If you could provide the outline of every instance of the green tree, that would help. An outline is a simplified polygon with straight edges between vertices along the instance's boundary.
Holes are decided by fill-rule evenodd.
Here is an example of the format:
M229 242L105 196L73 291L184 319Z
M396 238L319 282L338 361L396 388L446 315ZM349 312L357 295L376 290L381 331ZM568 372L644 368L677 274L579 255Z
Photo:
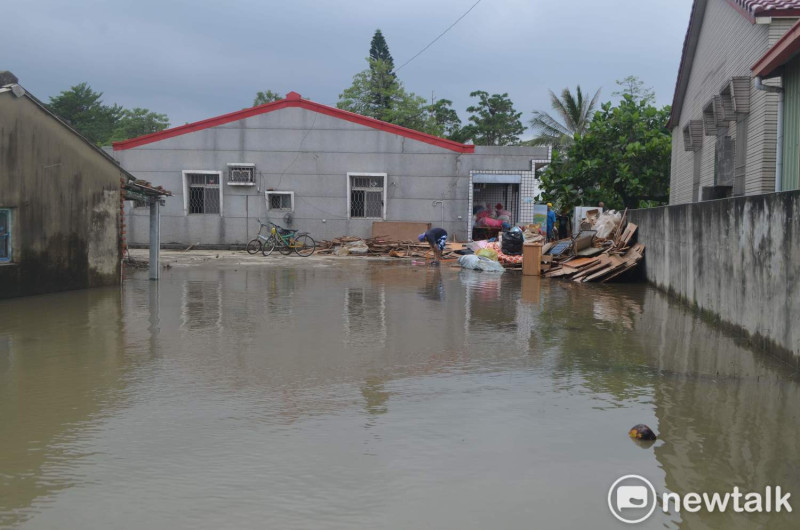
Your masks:
M102 92L95 92L87 83L83 82L70 88L69 90L63 91L57 96L50 98L48 108L67 122L81 134L94 144L101 145L110 139L123 111L122 107L115 105L109 106L102 104Z
M450 139L456 139L460 137L461 129L461 121L455 109L452 108L452 101L445 99L439 99L427 107L426 111L428 116L424 131L426 133Z
M574 96L567 87L563 89L560 97L550 90L551 105L556 114L557 118L544 111L534 111L529 125L538 135L527 144L532 145L547 145L559 148L565 148L572 144L575 136L582 136L585 132L593 117L600 92L599 88L591 99L585 98L580 86L578 85Z
M516 112L507 93L490 95L484 91L473 91L469 96L479 98L478 103L467 108L468 112L472 114L469 118L470 124L464 127L459 134L461 141L472 140L475 145L504 145L515 144L519 142L519 136L524 132L525 128L520 120L522 113Z
M169 121L167 115L152 112L147 109L138 107L133 109L127 109L123 110L110 139L111 142L120 141L160 131L169 127Z
M271 90L267 90L265 91L259 91L256 96L253 102L253 107L283 99L283 96L278 93Z
M388 45L380 29L377 29L374 34L371 41L369 55L370 59L384 61L389 67L389 71L393 73L394 67L393 59L390 53Z
M426 113L427 107L425 99L412 93L407 92L399 81L395 80L387 82L391 77L390 65L383 60L368 58L369 68L355 75L353 79L353 84L339 95L338 108L417 130L424 130L427 119Z
M552 162L540 176L544 198L566 208L585 203L595 204L603 200L609 208L635 208L643 204L662 204L668 202L671 146L671 135L666 126L670 112L669 106L657 110L646 98L635 99L631 94L624 94L617 107L604 103L583 136L575 138L574 143L563 152L555 151Z
M631 96L634 101L642 100L650 104L655 103L655 94L652 88L648 87L644 87L644 83L636 76L628 76L621 80L617 80L616 83L621 89L612 93L612 96L616 98L621 98L626 94Z

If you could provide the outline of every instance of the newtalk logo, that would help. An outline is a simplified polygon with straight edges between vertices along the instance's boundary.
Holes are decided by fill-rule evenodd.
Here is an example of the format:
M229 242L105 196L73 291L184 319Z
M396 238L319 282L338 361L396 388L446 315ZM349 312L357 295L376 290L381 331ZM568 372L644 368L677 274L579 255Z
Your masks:
M789 501L791 493L783 491L781 487L766 486L763 492L742 492L735 486L731 492L719 493L689 493L682 495L670 492L662 492L661 509L666 513L683 511L692 513L701 512L768 513L793 512ZM634 524L642 522L649 518L656 510L658 498L654 486L646 479L637 475L625 475L614 482L608 492L608 506L613 515L623 523Z

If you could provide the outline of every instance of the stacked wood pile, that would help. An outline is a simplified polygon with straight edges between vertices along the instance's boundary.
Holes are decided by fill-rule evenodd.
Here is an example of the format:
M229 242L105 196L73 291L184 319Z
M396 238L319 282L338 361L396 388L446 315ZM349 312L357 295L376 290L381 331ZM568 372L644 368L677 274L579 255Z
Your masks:
M411 241L395 241L379 236L368 238L362 238L351 236L336 237L330 241L325 240L317 242L317 253L322 254L335 254L342 248L347 248L354 245L360 247L367 246L367 252L347 252L347 255L377 257L412 258L432 258L433 254L427 242ZM442 254L444 258L458 256L453 253L452 245L448 244ZM362 246L359 242L363 242Z
M576 282L607 282L614 279L638 266L643 257L645 247L641 244L631 244L637 229L637 225L630 223L626 223L626 215L623 215L622 221L611 239L601 239L597 238L592 242L592 246L605 249L599 255L590 257L583 257L572 255L553 257L552 268L543 275L552 278L561 278L570 279Z

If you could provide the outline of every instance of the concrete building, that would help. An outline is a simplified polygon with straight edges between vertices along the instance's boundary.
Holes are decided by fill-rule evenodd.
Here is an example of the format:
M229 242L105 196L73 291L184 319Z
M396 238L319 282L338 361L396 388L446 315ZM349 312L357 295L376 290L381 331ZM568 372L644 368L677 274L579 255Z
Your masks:
M533 222L533 201L536 194L535 170L549 162L548 148L518 147L484 147L461 144L309 101L292 91L285 99L114 144L114 156L130 173L176 192L163 208L162 241L166 244L214 246L244 245L259 229L257 218L309 232L316 240L345 235L370 236L376 221L428 222L441 226L461 241L470 235L473 202L503 203L518 222ZM146 213L131 207L128 212L130 244L142 244L147 240Z
M776 176L779 146L778 137L780 94L780 83L774 80L760 82L752 76L751 68L792 26L800 16L800 0L695 0L683 50L669 126L673 132L670 203L675 204L727 197L759 194L798 188Z
M776 191L800 190L800 55L800 22L798 22L777 42L768 51L752 68L753 72L757 79L780 79L782 92L778 94L779 100L778 130L777 135L778 142L777 151L778 163L776 173Z
M113 158L89 142L63 121L50 112L43 104L24 89L10 72L0 72L0 299L49 292L117 284L121 277L121 261L125 242L121 208L124 197L150 203L166 193L135 182L135 178L119 166Z

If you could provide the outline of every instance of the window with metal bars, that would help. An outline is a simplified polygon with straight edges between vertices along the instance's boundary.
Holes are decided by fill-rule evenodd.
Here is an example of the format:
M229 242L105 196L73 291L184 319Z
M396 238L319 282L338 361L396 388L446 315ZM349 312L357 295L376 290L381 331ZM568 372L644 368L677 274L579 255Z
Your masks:
M228 164L228 185L255 185L255 166L251 164Z
M355 218L383 218L384 196L385 177L381 175L377 176L362 176L350 175L350 217Z
M8 209L0 209L0 262L7 262L11 261L11 211Z
M271 191L267 193L267 204L269 209L272 210L293 211L293 192L279 192Z
M188 194L188 214L220 214L220 198L219 175L215 173L214 174L196 173L188 173L186 176L187 180Z

